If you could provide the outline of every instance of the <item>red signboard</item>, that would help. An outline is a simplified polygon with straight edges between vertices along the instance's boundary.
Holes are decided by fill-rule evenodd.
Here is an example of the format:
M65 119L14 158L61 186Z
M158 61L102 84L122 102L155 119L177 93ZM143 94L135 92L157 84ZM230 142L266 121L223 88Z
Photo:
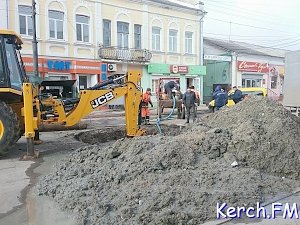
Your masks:
M101 66L103 63L99 62L101 61L93 60L85 60L69 59L67 60L63 59L59 59L47 58L39 57L39 72L43 73L54 72L70 73L77 74L101 74ZM22 57L25 66L25 70L28 72L32 72L33 70L33 61L32 57L28 57L24 56L26 57Z
M241 71L251 72L268 73L269 71L269 67L268 63L249 62L247 61L238 61L238 70Z
M188 74L189 70L188 66L181 66L175 65L171 65L170 68L170 72L172 73L187 74Z

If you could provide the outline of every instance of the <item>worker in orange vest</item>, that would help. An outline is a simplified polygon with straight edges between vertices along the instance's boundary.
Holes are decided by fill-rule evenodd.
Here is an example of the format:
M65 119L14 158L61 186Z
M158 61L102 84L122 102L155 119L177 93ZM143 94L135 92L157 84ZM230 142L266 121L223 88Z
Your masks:
M153 106L151 99L151 89L149 88L147 88L145 93L143 94L142 99L142 118L145 124L150 124L150 112L149 107L148 105L150 104L152 108Z

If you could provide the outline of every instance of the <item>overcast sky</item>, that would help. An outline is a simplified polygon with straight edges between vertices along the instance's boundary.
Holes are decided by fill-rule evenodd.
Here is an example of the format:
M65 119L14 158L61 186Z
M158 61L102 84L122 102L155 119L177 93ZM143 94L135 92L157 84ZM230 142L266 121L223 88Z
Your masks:
M294 50L300 50L300 0L202 0L204 3L204 8L207 13L204 20L204 36L230 40L236 40L270 47Z

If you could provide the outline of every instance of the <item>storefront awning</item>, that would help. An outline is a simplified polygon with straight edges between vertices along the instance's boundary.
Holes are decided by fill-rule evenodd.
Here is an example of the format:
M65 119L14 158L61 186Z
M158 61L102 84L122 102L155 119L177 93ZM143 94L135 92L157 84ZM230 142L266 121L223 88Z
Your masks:
M72 87L76 81L77 80L45 80L47 81L42 81L41 85L44 86L57 86L68 87Z

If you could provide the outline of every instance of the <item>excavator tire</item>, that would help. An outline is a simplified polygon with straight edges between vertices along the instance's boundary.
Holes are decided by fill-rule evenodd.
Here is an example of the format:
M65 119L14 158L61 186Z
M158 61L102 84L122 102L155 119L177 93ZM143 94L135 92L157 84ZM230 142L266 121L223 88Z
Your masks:
M12 108L5 103L1 101L0 102L0 157L6 154L14 145L18 140L20 137L20 123L16 114L12 109Z

